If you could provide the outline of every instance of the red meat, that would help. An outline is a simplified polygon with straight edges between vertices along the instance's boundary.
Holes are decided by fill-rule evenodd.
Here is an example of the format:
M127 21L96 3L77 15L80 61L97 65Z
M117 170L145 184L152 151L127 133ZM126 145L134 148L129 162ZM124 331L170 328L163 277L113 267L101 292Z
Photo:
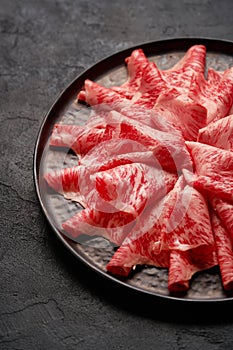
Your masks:
M225 228L228 232L230 234L232 241L233 239L233 204L223 200L210 194L209 196L210 198L211 205L213 209L217 214Z
M61 147L67 147L71 149L78 155L83 156L99 143L112 138L112 134L114 130L111 126L104 125L90 128L88 126L84 127L79 127L75 125L74 126L66 125L60 125L59 127L55 124L50 140L50 145Z
M87 178L86 169L80 166L73 166L75 167L60 169L62 170L51 171L43 176L45 180L46 180L47 184L57 192L63 194L65 198L81 203L83 206L86 203L85 198L81 195L80 190L80 186L81 182L80 179Z
M130 231L134 223L133 220L140 215L145 206L149 206L151 202L155 202L162 197L173 188L177 178L174 174L165 173L162 176L161 170L136 163L113 168L109 171L100 172L95 174L89 187L85 184L85 193L81 192L88 208L79 213L64 223L63 227L73 238L77 238L82 232L89 235L99 235L108 239L116 244L120 244L125 237Z
M228 110L228 115L232 115L233 113L233 103L232 105L229 111Z
M178 127L168 120L168 118L163 117L163 114L154 109L149 109L142 106L138 106L134 104L133 105L123 108L120 112L121 114L126 116L141 123L149 126L154 129L166 132L175 133L176 135Z
M175 71L182 72L189 71L197 73L201 73L204 74L205 70L206 51L206 47L203 45L192 45L194 46L190 47L180 60L171 68L164 72L171 72Z
M130 233L125 239L113 256L107 266L107 271L115 275L124 276L128 276L130 272L134 267L136 265L141 265L146 264L161 267L169 267L169 261L170 253L168 250L160 252L160 254L155 254L158 244L160 247L160 231L161 225L159 219L163 205L163 200L158 201L160 202L155 203L148 207L142 213L137 219L134 227Z
M198 190L203 193L214 194L215 196L219 196L222 199L228 201L233 201L233 186L232 188L233 183L232 179L228 179L221 175L210 176L206 176L193 174L187 170L183 170L183 173L187 182L188 182L190 186L192 186Z
M118 110L118 109L128 105L130 102L127 98L123 98L122 95L108 88L102 86L88 79L86 79L84 85L84 89L78 94L77 99L83 101L92 106L99 105L103 105L110 106L110 108Z
M135 95L132 100L135 106L142 106L148 109L152 109L160 95L166 94L174 97L179 96L180 92L177 88L169 85L164 79L161 72L153 61L146 66L143 74L139 91Z
M84 128L76 125L71 125L55 124L53 128L52 134L50 138L50 146L65 147L71 148L75 151L77 147L76 146L76 142L78 138L82 133L84 130Z
M190 281L195 273L209 269L218 264L215 248L216 247L210 246L211 247L201 246L194 249L188 251L184 251L172 250L170 254L170 261L168 281L168 289L172 292L176 292L185 291L189 289L190 285Z
M111 242L117 245L120 245L124 239L129 233L131 231L134 224L135 217L132 214L119 211L113 213L107 212L102 212L94 209L86 208L72 217L62 224L63 229L65 230L65 234L70 238L77 241L79 240L80 235L85 234L90 236L94 236L98 235L107 239Z
M189 184L194 185L196 188L206 190L220 196L220 198L232 201L233 199L233 152L227 150L223 150L216 147L211 146L196 142L188 142L187 140L186 144L192 156L194 162L196 173L194 177L191 173L191 177L188 171L184 170L185 177Z
M82 131L76 139L76 129L69 128L72 133L74 129L75 131L74 135L70 135L67 138L67 131L65 128L65 136L69 141L67 145L73 142L70 146L79 155L83 156L100 143L112 139L129 139L127 140L138 142L139 146L142 145L153 152L154 156L164 169L171 171L176 171L184 167L189 168L192 166L189 155L184 145L183 137L177 132L170 133L159 131L141 123L133 120L116 112L110 112L105 118L105 125L102 121L94 127L89 128L88 125ZM64 139L61 127L59 135L59 139ZM53 140L54 136L52 135L51 139ZM54 145L56 143L52 141ZM56 133L57 138L57 130Z
M191 278L192 274L196 271L212 267L216 264L214 240L210 223L207 206L203 197L196 190L192 189L190 195L188 186L184 186L183 178L181 177L173 189L169 192L165 198L148 208L143 214L139 216L135 226L114 255L107 266L107 270L111 273L126 276L129 274L134 265L148 264L160 267L168 267L170 264L170 252L174 250L182 253L189 252L189 254L183 254L183 257L192 257L189 262L190 266L188 268L190 269L185 278L183 273L180 278L179 282L171 269L170 286L171 290L177 289L179 285L185 281L183 287L186 288L188 282L187 275ZM201 262L199 258L205 250L205 260ZM192 270L190 267L192 262Z
M92 173L99 171L102 171L110 169L116 166L133 163L141 163L149 165L153 167L157 167L160 165L156 160L152 151L148 151L146 147L136 141L127 139L117 139L117 138L101 142L97 145L82 158L80 159L79 164L88 167L88 171Z
M119 86L111 87L111 90L113 90L119 93L123 96L129 99L132 99L134 95L138 90L140 86L141 82L141 78L145 68L149 62L143 51L140 49L138 49L133 51L130 57L127 57L125 61L127 65L128 77L128 79L123 85Z
M196 248L200 246L208 246L212 248L214 243L210 222L207 204L203 195L196 190L185 183L183 176L180 177L176 184L166 197L162 214L164 222L161 232L162 232L161 241L161 249L165 249L185 251Z
M198 138L198 142L200 142L214 146L219 148L233 151L233 115L230 115L215 122L211 123L207 126L206 127L199 130Z
M137 100L137 103L142 104L144 100L146 105L148 102L148 106L152 106L160 94L169 93L175 95L183 94L188 92L190 87L191 82L193 74L200 74L200 73L204 75L205 65L206 50L204 46L200 45L197 45L190 48L179 62L170 69L163 71L158 69L157 65L153 62L149 63L143 73L140 89L139 88L140 94L135 95L134 100Z
M192 142L186 141L185 143L189 150L193 158L195 166L196 171L198 175L203 175L208 176L221 175L226 177L230 179L232 178L233 164L233 152L226 150L219 149L219 148L197 142Z
M167 85L165 81L162 77L162 76L161 72L157 66L154 62L150 62L146 67L143 73L141 82L139 90L138 96L142 95L148 92L153 92L153 90L159 91L163 91L163 89L167 89Z
M205 46L201 45L193 45L185 54L172 68L162 72L162 76L163 78L169 86L178 89L179 93L183 94L184 93L188 93L192 81L194 76L200 74L204 76L205 69L206 51Z
M80 191L85 197L86 201L89 206L101 211L122 211L131 213L136 217L143 209L147 205L152 201L155 201L165 195L173 187L177 177L176 175L161 171L161 169L153 168L144 164L135 163L118 166L108 170L98 172L90 176L90 184L95 185L92 189L85 186L83 191L80 184Z
M213 211L211 215L212 222L212 226L214 234L216 244L217 256L221 274L222 282L223 286L225 290L232 290L233 286L233 246L232 241L227 231L226 231L217 215Z
M211 121L215 121L224 117L228 114L233 102L233 68L232 68L225 71L221 78L218 84L213 80L207 81L202 74L198 76L193 77L193 81L190 88L189 97L206 108L208 112L207 117L207 123L210 123Z
M208 75L207 79L210 84L214 85L218 85L220 82L223 76L224 72L217 71L210 67L208 70Z
M158 99L153 109L165 119L166 119L176 126L177 129L181 131L185 140L191 140L196 141L197 139L199 129L206 125L207 117L207 112L205 108L198 104L182 96L175 97L168 95L161 95Z

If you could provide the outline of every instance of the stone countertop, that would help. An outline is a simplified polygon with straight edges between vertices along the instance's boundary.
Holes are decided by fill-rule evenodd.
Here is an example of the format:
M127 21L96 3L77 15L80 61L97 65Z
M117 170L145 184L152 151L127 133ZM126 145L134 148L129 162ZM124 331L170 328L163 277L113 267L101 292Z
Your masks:
M0 226L1 241L0 250L0 350L52 349L163 349L216 350L233 348L233 317L229 310L233 304L199 304L175 303L148 297L114 284L93 271L73 256L55 236L45 219L36 196L33 180L33 152L39 129L44 116L66 85L87 68L108 55L120 50L145 42L178 37L205 37L232 40L233 30L233 2L212 0L151 1L65 0L0 0L0 154L1 160L0 183L0 201L1 205Z

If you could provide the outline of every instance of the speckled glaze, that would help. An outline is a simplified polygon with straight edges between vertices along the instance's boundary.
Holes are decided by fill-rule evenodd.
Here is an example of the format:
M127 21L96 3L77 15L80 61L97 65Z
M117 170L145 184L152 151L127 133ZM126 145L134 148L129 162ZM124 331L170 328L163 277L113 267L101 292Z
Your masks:
M60 150L49 147L49 136L54 123L84 124L92 110L77 102L75 98L85 79L90 78L107 87L122 84L126 78L126 70L123 57L127 57L131 50L126 50L107 59L106 65L99 63L74 81L63 93L47 115L38 138L35 154L35 178L38 196L46 216L56 233L65 245L80 259L93 269L109 278L130 288L159 297L170 298L178 298L182 300L197 301L207 301L211 300L222 301L233 297L223 291L218 269L216 268L195 275L191 283L189 291L184 295L170 295L167 286L167 270L146 266L135 269L128 278L123 280L109 275L106 271L106 265L111 258L116 248L103 238L82 236L75 242L69 239L61 228L61 223L82 209L81 205L67 200L60 195L50 190L43 181L43 175L50 170L59 169L77 164L77 158L67 150L61 149ZM233 65L233 44L219 41L195 39L184 39L154 43L149 43L142 47L151 60L155 60L159 68L166 69L175 64L188 48L194 44L205 44L207 48L207 66L219 70L224 70Z

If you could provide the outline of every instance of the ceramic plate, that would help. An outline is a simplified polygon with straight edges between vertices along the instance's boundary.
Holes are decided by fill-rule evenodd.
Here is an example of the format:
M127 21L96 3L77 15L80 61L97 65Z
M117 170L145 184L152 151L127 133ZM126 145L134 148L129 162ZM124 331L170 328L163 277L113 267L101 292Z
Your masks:
M142 48L150 60L155 60L160 69L166 69L175 64L184 54L189 47L196 44L204 44L207 49L207 65L219 70L224 70L233 65L233 43L218 40L202 39L170 39L172 40L159 41L142 44L117 53L99 62L79 76L64 90L45 117L37 139L34 156L34 175L37 194L44 213L55 233L63 243L75 256L97 272L116 283L120 283L129 288L158 297L190 301L216 301L231 300L233 296L227 294L223 291L218 269L216 268L195 275L191 282L189 291L184 295L170 295L167 288L167 270L153 267L144 267L137 269L125 280L112 276L106 272L106 265L114 252L114 248L109 242L102 238L84 236L77 242L70 240L61 229L61 223L82 209L81 205L67 200L47 187L42 177L48 171L74 165L77 163L77 157L67 150L49 147L49 141L52 129L55 123L65 123L82 125L88 118L90 111L85 105L76 102L76 98L86 78L91 79L107 87L123 83L126 79L127 74L124 60L135 48Z

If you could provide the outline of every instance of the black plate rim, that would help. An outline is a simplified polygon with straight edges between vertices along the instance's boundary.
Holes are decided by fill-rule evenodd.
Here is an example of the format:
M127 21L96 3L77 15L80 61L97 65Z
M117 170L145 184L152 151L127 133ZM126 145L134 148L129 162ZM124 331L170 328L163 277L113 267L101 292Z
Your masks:
M100 75L95 73L98 67L104 65L106 68L116 57L120 64L132 51L138 48L142 48L147 56L153 53L160 54L170 51L186 50L191 46L197 44L206 46L207 50L226 54L233 55L233 41L206 37L180 37L144 42L116 52L98 61L77 76L65 87L52 104L50 108L43 118L37 136L34 148L33 157L33 175L34 185L38 200L44 215L53 231L66 248L77 258L89 268L110 281L118 284L137 293L154 297L159 300L177 302L181 302L195 304L210 304L218 302L219 303L228 303L233 301L233 297L218 298L186 298L170 295L164 295L141 288L127 283L107 273L96 266L85 256L80 252L79 254L69 243L70 240L64 236L62 234L53 223L44 204L40 193L38 177L38 171L43 151L43 147L46 138L44 134L46 129L48 134L54 121L50 119L51 114L55 115L56 110L60 110L63 103L78 81L81 88L86 78L94 79ZM47 124L50 125L50 128L46 128ZM156 46L156 52L154 51Z

